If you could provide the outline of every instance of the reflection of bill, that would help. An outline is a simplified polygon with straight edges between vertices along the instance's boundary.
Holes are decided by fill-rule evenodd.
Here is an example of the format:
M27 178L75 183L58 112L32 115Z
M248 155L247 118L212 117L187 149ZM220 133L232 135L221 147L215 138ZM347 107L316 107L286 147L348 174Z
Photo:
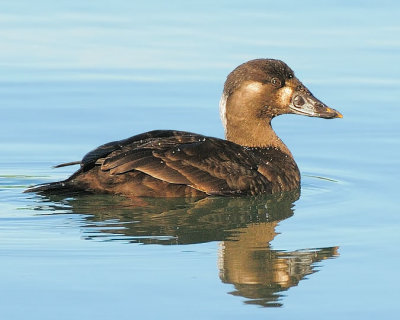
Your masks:
M245 303L256 304L268 307L275 307L283 305L280 301L281 295L279 293L297 285L305 276L315 272L313 265L316 262L337 256L337 247L299 250L290 252L274 250L270 249L269 243L276 235L275 228L278 222L251 224L244 228L235 230L235 234L227 240L222 242L219 254L219 268L221 280L225 283L230 283L234 285L236 290L230 293L234 295L242 296L248 299Z
M172 199L148 198L129 199L106 195L78 195L74 198L66 198L61 195L43 198L35 209L48 211L52 207L55 213L63 213L67 212L85 214L81 227L85 239L99 241L103 240L110 241L139 242L145 244L191 244L222 240L219 258L220 277L223 282L233 284L236 290L231 294L243 296L248 299L245 303L252 303L264 306L280 306L280 292L298 284L301 279L314 272L313 263L337 255L337 247L289 252L271 250L269 244L276 235L275 228L279 222L293 216L293 204L299 197L299 192L295 191L273 196L245 197L208 197L201 199L179 198Z

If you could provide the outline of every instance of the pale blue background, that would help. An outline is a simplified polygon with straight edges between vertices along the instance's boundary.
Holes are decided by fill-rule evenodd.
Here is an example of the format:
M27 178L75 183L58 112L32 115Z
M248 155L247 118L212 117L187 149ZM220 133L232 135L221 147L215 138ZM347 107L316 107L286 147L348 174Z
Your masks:
M270 318L281 319L351 319L394 319L399 312L399 235L398 184L399 178L400 6L398 1L145 1L0 1L0 287L1 319L181 319ZM274 126L292 151L303 174L302 196L296 203L294 216L280 223L277 229L280 234L270 244L276 250L339 246L340 257L319 264L319 271L285 293L282 309L267 309L243 303L244 298L228 295L233 287L220 281L216 264L219 242L178 246L142 245L120 241L87 241L84 216L50 210L34 196L20 193L30 184L65 178L73 169L51 170L51 166L61 162L79 160L84 153L102 143L156 128L188 130L223 137L217 106L225 77L237 64L258 57L278 58L286 61L314 94L328 105L341 111L345 118L331 121L294 116L284 116L273 121ZM311 177L320 176L337 181L320 180Z

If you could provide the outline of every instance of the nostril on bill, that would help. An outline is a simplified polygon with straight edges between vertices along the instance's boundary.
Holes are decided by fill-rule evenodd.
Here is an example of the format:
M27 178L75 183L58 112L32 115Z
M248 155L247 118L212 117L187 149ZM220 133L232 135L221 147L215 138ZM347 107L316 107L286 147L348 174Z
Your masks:
M305 102L304 98L299 95L298 95L294 97L293 102L296 107L300 107L304 105L305 103Z

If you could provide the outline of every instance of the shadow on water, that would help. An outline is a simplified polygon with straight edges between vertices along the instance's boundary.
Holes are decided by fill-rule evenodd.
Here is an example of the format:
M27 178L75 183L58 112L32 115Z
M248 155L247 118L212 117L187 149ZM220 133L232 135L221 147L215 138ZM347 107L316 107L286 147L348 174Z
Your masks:
M129 199L106 195L79 195L69 198L58 196L44 196L35 207L35 210L51 210L55 212L83 214L85 218L82 227L85 239L101 241L120 241L147 244L181 245L201 243L213 241L221 241L218 260L220 278L222 282L234 285L235 289L231 294L247 298L245 303L260 305L266 307L282 307L282 293L297 284L308 275L316 272L314 264L322 260L338 256L337 247L310 249L301 249L294 251L280 251L271 249L270 243L277 234L275 229L279 222L292 216L294 203L299 197L299 191L274 196L244 197L208 197L200 199L157 199L151 198Z

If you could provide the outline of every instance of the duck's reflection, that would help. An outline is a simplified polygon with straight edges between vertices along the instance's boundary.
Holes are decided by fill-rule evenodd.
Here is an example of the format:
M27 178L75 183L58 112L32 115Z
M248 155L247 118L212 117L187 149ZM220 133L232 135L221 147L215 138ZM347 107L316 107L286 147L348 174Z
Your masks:
M86 239L138 242L145 244L190 244L221 240L221 248L219 254L219 267L220 279L225 283L232 283L236 289L231 294L238 295L246 298L246 303L256 304L264 306L281 306L282 292L297 284L307 275L314 273L315 263L321 260L337 256L337 248L303 249L290 252L270 249L270 243L276 235L275 228L279 222L293 215L293 202L299 198L297 191L268 197L238 197L234 198L208 197L201 199L150 199L144 198L134 200L112 196L94 195L81 195L70 198L55 196L44 198L40 203L47 211L50 207L59 212L71 212L86 215L83 230ZM44 209L38 205L35 209Z

